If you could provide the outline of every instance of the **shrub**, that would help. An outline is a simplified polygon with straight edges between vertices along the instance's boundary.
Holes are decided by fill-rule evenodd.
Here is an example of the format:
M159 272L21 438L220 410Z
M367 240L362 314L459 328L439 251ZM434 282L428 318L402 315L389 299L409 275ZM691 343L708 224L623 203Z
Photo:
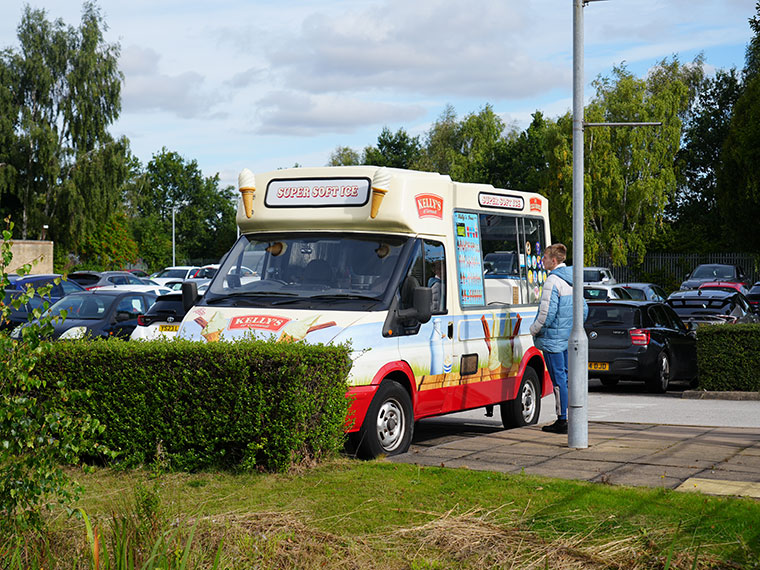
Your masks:
M0 531L12 531L29 527L42 527L41 509L55 499L65 504L76 498L79 489L70 482L61 464L78 462L80 454L94 449L94 438L101 429L99 423L86 415L73 412L72 403L86 401L87 393L83 390L72 390L64 379L54 376L44 379L37 374L37 366L52 344L41 339L51 323L43 316L36 325L25 327L21 341L9 338L7 330L0 332ZM9 307L4 302L4 290L8 280L6 269L12 260L11 241L13 224L6 218L7 229L3 231L0 255L0 322L7 317ZM36 292L30 288L12 302L17 306L28 301ZM23 276L31 271L31 265L25 265L16 271ZM50 287L37 291L44 296ZM41 311L37 309L34 316L41 317ZM41 392L45 392L47 397L39 398Z
M727 391L760 391L760 324L740 324L738 325L723 325L701 326L698 330L697 355L699 374L699 387L706 390Z
M232 343L201 343L181 340L146 342L128 342L112 339L97 341L58 342L38 365L41 378L62 378L69 384L92 391L93 397L73 404L78 413L90 414L106 426L101 442L119 453L118 460L127 467L157 461L179 470L195 470L218 467L282 471L293 465L338 451L343 446L345 417L347 410L346 379L350 366L347 347L313 346L301 343L281 343L249 340Z

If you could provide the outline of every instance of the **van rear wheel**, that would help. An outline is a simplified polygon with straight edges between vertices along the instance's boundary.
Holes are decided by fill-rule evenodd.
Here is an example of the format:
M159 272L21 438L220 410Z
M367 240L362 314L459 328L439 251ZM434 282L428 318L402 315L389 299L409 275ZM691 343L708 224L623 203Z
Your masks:
M527 367L524 372L522 381L516 399L508 401L502 402L500 406L501 415L503 426L508 429L536 424L540 415L541 401L541 391L537 373L532 367Z
M369 407L359 435L360 440L358 452L359 457L370 459L383 455L390 456L405 453L409 448L412 437L414 420L411 400L409 394L399 382L387 379L382 382Z

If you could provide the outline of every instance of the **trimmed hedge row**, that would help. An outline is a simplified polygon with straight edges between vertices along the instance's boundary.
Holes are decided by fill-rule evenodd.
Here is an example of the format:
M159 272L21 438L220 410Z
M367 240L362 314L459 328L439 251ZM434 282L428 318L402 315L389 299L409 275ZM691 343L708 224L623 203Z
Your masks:
M129 342L110 340L54 343L52 351L42 359L34 371L51 386L61 378L72 388L86 388L92 395L83 402L72 402L72 411L89 413L105 425L102 443L118 452L117 461L127 467L159 461L179 470L198 470L210 468L255 468L277 471L288 469L292 465L338 451L343 447L345 418L348 406L346 378L351 365L347 347L339 347L257 341L244 341L233 343L201 343L186 341Z
M697 355L699 375L699 388L710 391L760 391L760 324L740 324L738 325L724 325L702 326L698 329Z

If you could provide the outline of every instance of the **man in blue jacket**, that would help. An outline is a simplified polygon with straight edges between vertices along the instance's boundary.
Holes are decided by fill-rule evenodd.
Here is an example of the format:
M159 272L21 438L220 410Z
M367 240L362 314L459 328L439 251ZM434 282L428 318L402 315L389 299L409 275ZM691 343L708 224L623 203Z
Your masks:
M564 264L567 253L566 246L558 243L546 247L543 256L543 266L550 273L543 286L537 317L530 327L530 331L534 338L534 343L543 353L547 368L553 384L558 419L552 424L542 427L543 431L563 434L567 434L568 378L568 342L573 325L572 270Z

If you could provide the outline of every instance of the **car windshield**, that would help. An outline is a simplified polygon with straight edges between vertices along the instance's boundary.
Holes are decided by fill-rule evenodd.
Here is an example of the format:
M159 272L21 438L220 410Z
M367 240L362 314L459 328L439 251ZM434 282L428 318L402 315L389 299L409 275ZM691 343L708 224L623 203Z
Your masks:
M584 282L595 282L602 281L602 276L601 271L597 270L587 270L587 269L583 271L583 278Z
M111 306L117 297L113 295L71 294L56 302L50 309L51 316L61 316L65 310L66 319L98 320L107 314Z
M380 236L356 234L288 234L279 235L243 235L228 254L205 294L206 302L213 303L232 297L253 299L262 306L296 303L301 300L320 301L330 304L330 308L338 310L346 308L338 302L344 300L381 301L385 296L408 238L393 236Z
M733 268L729 266L713 265L702 265L697 267L692 275L692 278L699 279L710 279L715 281L722 280L729 280L735 278L735 273Z

